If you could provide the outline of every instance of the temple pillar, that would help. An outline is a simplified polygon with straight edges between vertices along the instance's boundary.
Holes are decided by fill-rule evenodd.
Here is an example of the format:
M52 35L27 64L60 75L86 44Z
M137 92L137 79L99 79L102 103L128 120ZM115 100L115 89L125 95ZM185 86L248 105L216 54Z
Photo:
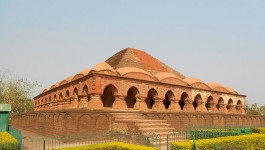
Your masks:
M71 106L69 107L74 108L78 108L79 98L77 97L72 97L71 100L71 105L70 103Z
M184 100L185 104L183 108L183 111L192 112L194 112L193 101L190 99L188 98Z
M236 109L235 110L235 105L229 104L227 107L228 114L229 113L235 113Z
M200 99L197 103L198 105L196 109L197 112L207 112L207 110L205 106L205 102L204 102L201 100Z
M217 111L215 105L216 107L216 103L212 102L211 102L209 103L208 104L208 112L216 112Z
M163 99L161 98L154 98L155 102L152 108L154 110L165 110L165 107L163 103Z
M176 100L172 98L173 99L170 99L171 104L170 104L168 109L172 111L181 111L180 105L179 104L179 100Z
M227 109L225 104L219 104L219 112L224 113L228 113Z
M102 109L103 108L103 104L101 99L101 95L99 94L91 94L90 97L90 99L87 104L87 108L90 109Z
M124 109L128 108L127 107L125 100L125 96L116 95L115 98L115 100L113 104L112 108Z
M136 103L134 104L134 108L140 110L147 110L148 109L147 105L145 101L146 97L136 97Z
M239 114L245 114L245 108L244 110L243 106L236 106L236 113Z
M87 108L88 102L88 97L86 96L81 96L80 99L80 101L78 105L78 108Z

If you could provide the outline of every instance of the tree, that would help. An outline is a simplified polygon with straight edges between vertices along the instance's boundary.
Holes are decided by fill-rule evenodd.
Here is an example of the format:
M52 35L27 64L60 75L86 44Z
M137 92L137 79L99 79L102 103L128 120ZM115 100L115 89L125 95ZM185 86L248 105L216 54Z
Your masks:
M1 72L0 75L0 104L11 104L11 109L12 107L11 114L11 115L14 114L26 112L31 111L35 110L34 109L33 99L31 97L33 90L39 85L36 83L32 83L28 81L25 79L23 79L15 77L15 78Z
M257 106L259 105L256 103L255 103L251 105L251 108L247 103L246 106L246 110L247 114L254 115L265 115L265 105L261 106Z

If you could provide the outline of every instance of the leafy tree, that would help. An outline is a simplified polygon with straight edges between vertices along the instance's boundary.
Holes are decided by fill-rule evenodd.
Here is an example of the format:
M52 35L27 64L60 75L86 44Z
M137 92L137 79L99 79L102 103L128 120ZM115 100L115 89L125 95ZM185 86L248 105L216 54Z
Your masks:
M35 110L34 109L34 106L32 96L31 96L34 89L35 87L39 85L36 83L32 83L24 79L19 78L10 76L10 72L9 74L3 73L1 71L0 76L0 104L11 104L12 109L11 111L11 115L13 114L26 112Z
M256 103L252 104L250 107L247 103L246 106L246 110L247 114L254 115L265 115L265 105L261 106L260 106Z

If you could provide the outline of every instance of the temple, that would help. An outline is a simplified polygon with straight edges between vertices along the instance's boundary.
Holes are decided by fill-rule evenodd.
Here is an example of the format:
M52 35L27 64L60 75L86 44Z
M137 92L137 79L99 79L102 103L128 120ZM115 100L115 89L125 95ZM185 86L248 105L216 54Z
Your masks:
M245 95L241 95L231 87L225 87L215 82L205 83L201 79L187 77L175 70L143 51L131 48L127 48L112 56L104 62L99 63L90 69L86 69L75 75L58 82L42 91L39 95L34 98L35 111L52 110L70 110L79 109L98 110L102 109L121 110L163 111L176 112L197 112L210 113L245 114L244 105L245 107Z

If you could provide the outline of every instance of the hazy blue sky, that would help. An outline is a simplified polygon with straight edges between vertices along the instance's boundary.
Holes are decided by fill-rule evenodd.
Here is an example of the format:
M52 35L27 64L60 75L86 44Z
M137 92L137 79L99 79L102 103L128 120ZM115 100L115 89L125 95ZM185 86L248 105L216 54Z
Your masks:
M41 83L44 88L67 77L75 74L86 68L90 68L99 62L104 61L117 52L127 47L131 47L143 50L180 72L189 77L196 77L206 82L214 81L226 86L231 86L239 92L248 96L247 100L251 103L265 104L265 0L259 0L185 0L96 0L92 1L86 0L55 0L22 0L0 0L0 70L9 70L18 76Z

